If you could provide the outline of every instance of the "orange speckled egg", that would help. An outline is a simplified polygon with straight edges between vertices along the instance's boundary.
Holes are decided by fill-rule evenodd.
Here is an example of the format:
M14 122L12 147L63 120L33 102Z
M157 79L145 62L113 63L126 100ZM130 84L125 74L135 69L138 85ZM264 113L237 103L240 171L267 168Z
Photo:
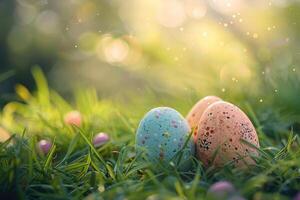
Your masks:
M258 151L250 144L252 144L259 148L259 143L256 131L253 125L245 113L236 106L230 103L221 101L212 104L205 110L199 122L196 143L197 157L207 166L213 165L218 167L230 162L233 162L236 167L244 167L250 164L254 164L254 160L249 155L258 156Z
M196 141L196 137L198 126L199 121L202 115L207 108L209 106L213 103L214 103L222 100L218 97L214 96L206 96L197 102L190 111L187 116L186 119L188 122L191 128L194 129L193 138L194 136L194 141Z

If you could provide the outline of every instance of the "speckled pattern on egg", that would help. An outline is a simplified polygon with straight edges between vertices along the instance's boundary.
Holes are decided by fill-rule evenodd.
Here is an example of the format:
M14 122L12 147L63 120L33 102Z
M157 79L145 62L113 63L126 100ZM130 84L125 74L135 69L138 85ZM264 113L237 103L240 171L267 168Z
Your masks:
M196 103L189 112L186 118L190 126L193 130L193 135L195 142L198 129L198 125L201 117L204 112L211 104L221 100L219 97L215 96L207 96L203 98Z
M137 130L136 141L136 146L138 150L146 150L147 155L150 161L170 161L175 155L179 151L183 148L186 141L190 133L190 129L188 124L186 120L182 117L180 113L175 110L171 108L165 107L159 107L151 110L147 113L141 121ZM191 138L184 150L183 156L183 160L189 159L193 155L194 149L194 145Z
M257 134L253 125L244 112L234 105L227 102L219 101L209 106L203 114L199 122L199 129L197 135L196 147L197 149L197 157L207 166L211 164L217 166L221 166L230 161L233 161L234 165L242 167L254 163L253 159L248 155L258 155L257 150L250 145L243 142L242 139L258 147L259 145ZM217 154L212 164L212 160L217 150Z

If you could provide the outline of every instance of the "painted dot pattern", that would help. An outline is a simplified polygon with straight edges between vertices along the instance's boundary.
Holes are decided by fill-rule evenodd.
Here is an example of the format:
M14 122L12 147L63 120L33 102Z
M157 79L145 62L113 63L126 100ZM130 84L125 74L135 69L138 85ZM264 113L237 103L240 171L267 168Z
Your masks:
M222 100L218 97L214 96L207 96L197 102L193 107L188 114L186 118L190 126L193 130L193 136L195 141L196 141L196 137L198 130L198 124L201 117L204 112L207 108L207 107L216 102Z
M171 108L165 107L159 107L151 110L147 113L141 121L137 130L136 139L136 148L139 150L145 150L148 157L150 161L168 161L175 156L175 154L183 148L185 143L188 138L190 132L190 128L186 120L175 110ZM194 144L191 138L188 142L183 154L183 159L189 159L193 155L194 149Z
M242 139L258 147L259 145L257 134L254 127L248 117L237 107L232 104L225 102L217 102L210 106L203 114L199 122L199 127L197 134L196 146L197 150L197 157L203 161L206 166L213 164L213 165L220 166L232 160L236 166L243 166L246 164L252 164L254 160L248 155L257 155L257 150L250 145L243 142ZM211 159L216 152L217 154L213 162Z

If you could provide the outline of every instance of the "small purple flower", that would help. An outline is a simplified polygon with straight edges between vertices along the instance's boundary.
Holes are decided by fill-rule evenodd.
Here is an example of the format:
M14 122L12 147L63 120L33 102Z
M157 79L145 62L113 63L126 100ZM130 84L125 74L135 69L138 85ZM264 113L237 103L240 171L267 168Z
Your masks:
M300 192L298 192L296 196L295 196L293 200L300 200Z
M210 186L209 190L208 191L208 195L213 197L218 198L227 197L235 192L235 188L234 187L230 182L226 181L219 181Z
M38 143L38 148L40 151L41 152L44 154L47 154L51 148L52 147L52 143L50 141L46 140L42 139L44 140L40 140Z
M98 133L93 139L93 143L95 147L99 147L106 143L109 139L109 138L108 134L101 132L102 133Z

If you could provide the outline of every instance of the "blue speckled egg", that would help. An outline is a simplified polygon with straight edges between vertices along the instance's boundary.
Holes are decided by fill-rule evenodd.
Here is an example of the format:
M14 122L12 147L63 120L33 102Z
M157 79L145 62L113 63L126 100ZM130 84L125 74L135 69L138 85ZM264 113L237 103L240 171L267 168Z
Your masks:
M137 151L145 151L145 154L149 161L154 162L168 162L175 158L178 152L180 151L182 152L181 161L185 167L186 166L194 152L194 146L191 136L189 139L190 132L190 128L187 122L180 113L175 110L171 108L165 107L159 107L151 110L147 113L141 121L137 130L136 139L136 145Z

